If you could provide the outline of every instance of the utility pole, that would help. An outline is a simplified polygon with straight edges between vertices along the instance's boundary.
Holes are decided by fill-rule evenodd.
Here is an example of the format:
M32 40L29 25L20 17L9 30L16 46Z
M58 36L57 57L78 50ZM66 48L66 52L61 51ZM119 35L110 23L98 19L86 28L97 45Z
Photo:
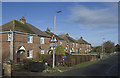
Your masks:
M14 36L13 38L15 24L14 19L13 21L13 27L12 31L10 30L11 35L11 39L10 48L10 60L13 61L13 58L14 54L13 56L14 50L14 46L13 48L14 44Z
M14 63L15 63L14 52L14 34L15 24L15 20L13 20L13 25L12 38L12 42L11 40L12 48L12 55L13 53L12 58L12 62L13 72L15 70L14 66L15 68Z

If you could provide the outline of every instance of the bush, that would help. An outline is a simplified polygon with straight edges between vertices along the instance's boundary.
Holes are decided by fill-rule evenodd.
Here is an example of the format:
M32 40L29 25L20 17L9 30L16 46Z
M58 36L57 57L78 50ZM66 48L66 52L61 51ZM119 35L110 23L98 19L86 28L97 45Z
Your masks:
M58 55L65 55L65 53L64 46L62 45L60 45L56 47L55 50L55 54Z
M42 59L43 59L43 61L50 58L52 55L50 54L46 54L42 55L44 54L39 54L39 58Z
M30 63L33 62L43 62L43 59L39 58L33 59L29 59L25 58L27 59L23 59L24 68L28 70L29 66Z
M23 59L24 68L28 70L29 63L33 60L31 59Z
M37 59L32 59L31 62L43 62L43 59L41 58L35 58Z

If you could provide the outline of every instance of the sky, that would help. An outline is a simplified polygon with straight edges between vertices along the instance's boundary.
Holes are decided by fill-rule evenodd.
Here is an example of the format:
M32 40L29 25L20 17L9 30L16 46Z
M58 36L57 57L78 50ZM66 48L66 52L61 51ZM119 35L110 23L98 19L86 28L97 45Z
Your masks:
M25 18L27 23L29 23L33 25L43 31L47 29L47 26L52 32L54 28L54 15L56 14L56 21L55 34L59 35L60 34L65 33L65 34L67 33L72 37L77 40L78 39L82 36L86 41L92 44L92 46L98 46L102 44L104 42L109 40L115 43L116 45L118 42L118 6L117 2L3 2L2 5L2 24L4 24L12 20L19 20L23 15ZM57 10L58 12L59 10L63 11L60 13L56 13Z

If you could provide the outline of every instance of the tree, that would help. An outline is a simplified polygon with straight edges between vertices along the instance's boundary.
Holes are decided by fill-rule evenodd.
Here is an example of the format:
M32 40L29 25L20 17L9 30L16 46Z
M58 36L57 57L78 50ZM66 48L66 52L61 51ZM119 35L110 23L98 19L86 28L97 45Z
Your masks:
M115 51L120 52L120 45L118 43L115 47Z
M65 55L65 51L63 45L60 45L56 47L55 50L55 54L58 55Z
M108 41L104 43L103 44L104 52L109 53L116 51L115 50L115 44L113 42L109 41Z
M94 46L91 52L96 52L97 54L101 54L102 52L102 46L96 46L95 48Z

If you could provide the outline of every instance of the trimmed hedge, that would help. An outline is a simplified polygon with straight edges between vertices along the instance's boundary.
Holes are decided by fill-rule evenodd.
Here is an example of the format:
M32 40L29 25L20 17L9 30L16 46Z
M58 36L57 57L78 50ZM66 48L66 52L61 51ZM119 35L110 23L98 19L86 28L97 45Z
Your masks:
M71 66L82 63L82 62L86 62L91 60L92 58L92 56L90 55L68 55L66 59L65 58L65 63L67 66Z
M49 58L53 55L49 54L39 54L39 58L44 59L42 60L51 59Z

